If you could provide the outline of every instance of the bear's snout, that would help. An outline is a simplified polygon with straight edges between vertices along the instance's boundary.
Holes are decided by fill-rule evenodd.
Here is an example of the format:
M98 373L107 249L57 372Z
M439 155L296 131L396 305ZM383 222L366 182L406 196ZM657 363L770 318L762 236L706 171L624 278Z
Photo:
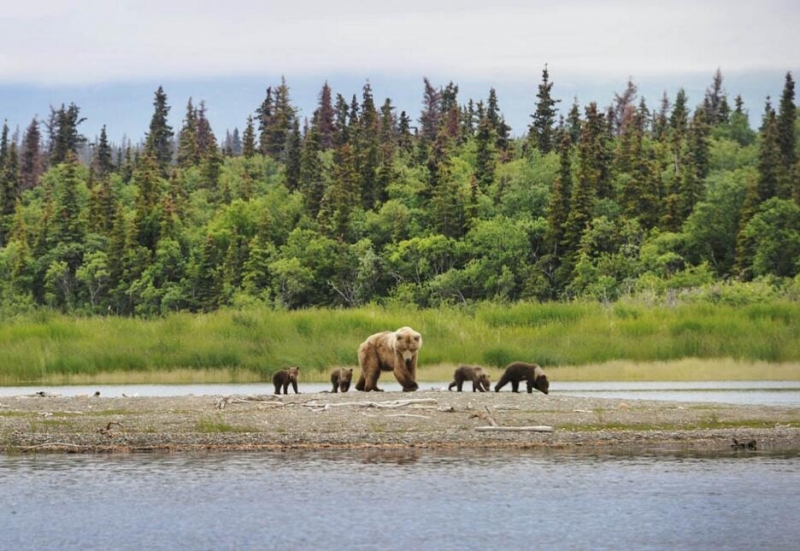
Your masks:
M412 359L410 358L406 358L405 360L405 364L406 368L410 369L412 365Z

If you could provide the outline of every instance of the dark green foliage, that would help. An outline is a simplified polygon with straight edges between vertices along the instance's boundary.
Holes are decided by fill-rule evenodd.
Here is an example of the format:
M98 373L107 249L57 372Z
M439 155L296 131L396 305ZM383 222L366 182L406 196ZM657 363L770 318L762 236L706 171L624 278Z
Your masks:
M758 280L752 285L789 289L796 287L798 217L792 197L798 192L792 80L788 75L778 114L768 104L757 141L740 97L731 112L718 73L700 106L690 113L686 93L679 91L672 109L666 97L652 113L631 82L606 110L590 102L582 119L577 102L558 120L549 76L545 72L532 125L524 136L512 137L492 88L486 101L459 98L459 87L451 82L439 89L425 79L418 126L388 98L376 105L369 83L349 101L324 85L311 120L298 119L285 80L270 89L239 137L228 130L221 150L203 104L188 102L177 145L166 122L169 109L162 88L156 94L154 117L143 147L127 141L112 147L103 127L87 167L72 152L81 146L79 111L75 104L52 111L48 126L51 163L46 173L38 122L34 119L20 141L6 128L0 137L0 313L45 306L73 313L160 316L173 311L204 311L262 303L272 308L352 307L369 303L425 306L579 298L608 301L634 294L694 296L735 277Z

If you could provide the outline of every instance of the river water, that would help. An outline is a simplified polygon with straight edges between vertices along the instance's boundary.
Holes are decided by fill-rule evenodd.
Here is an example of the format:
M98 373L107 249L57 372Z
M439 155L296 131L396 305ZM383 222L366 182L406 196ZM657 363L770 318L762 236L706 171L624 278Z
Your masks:
M607 398L626 400L638 399L768 405L800 407L800 381L725 381L703 382L563 382L553 381L550 387L551 394ZM99 391L103 397L137 396L160 396L258 394L272 393L274 389L270 383L255 384L189 384L167 385L114 385L35 387L0 387L0 396L29 395L42 391L66 396L89 395ZM301 381L298 389L305 394L330 390L330 385L322 383L305 383ZM379 386L388 391L401 391L401 386L388 376ZM448 382L421 383L421 389L447 389Z
M649 455L570 453L562 451L442 452L409 450L388 452L368 451L176 454L0 456L0 550L167 550L292 549L405 550L612 550L635 549L796 550L800 541L800 455L757 451L732 451L714 455L690 454Z

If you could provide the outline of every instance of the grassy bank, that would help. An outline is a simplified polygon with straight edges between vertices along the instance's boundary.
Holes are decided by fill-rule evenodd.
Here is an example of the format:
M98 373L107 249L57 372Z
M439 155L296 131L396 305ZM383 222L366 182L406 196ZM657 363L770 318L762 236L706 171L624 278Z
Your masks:
M304 381L323 380L333 366L356 364L356 349L368 334L409 324L423 334L420 377L424 380L448 380L455 364L472 363L494 368L494 373L513 359L537 362L549 369L557 369L562 380L800 379L800 305L780 300L773 303L744 306L685 304L673 307L618 304L609 307L598 304L521 304L510 306L485 304L469 309L406 310L371 307L349 310L273 311L265 308L198 315L178 314L151 320L124 318L72 318L50 313L5 321L0 329L0 384L111 382L204 382L265 380L274 370L290 365L303 366ZM686 358L705 360L696 365Z

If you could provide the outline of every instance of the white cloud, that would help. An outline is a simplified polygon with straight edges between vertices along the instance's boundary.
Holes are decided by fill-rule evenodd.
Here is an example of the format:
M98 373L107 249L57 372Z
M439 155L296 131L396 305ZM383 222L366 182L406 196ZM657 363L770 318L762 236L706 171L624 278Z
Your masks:
M85 83L272 73L323 76L341 71L364 76L379 73L418 75L443 74L451 77L529 79L547 62L561 74L618 76L690 72L712 73L717 66L729 71L764 69L789 70L796 67L800 6L787 0L697 2L686 0L669 2L513 1L480 2L473 0L409 0L401 2L297 0L290 2L231 0L128 1L61 1L29 0L3 9L0 19L0 82Z

